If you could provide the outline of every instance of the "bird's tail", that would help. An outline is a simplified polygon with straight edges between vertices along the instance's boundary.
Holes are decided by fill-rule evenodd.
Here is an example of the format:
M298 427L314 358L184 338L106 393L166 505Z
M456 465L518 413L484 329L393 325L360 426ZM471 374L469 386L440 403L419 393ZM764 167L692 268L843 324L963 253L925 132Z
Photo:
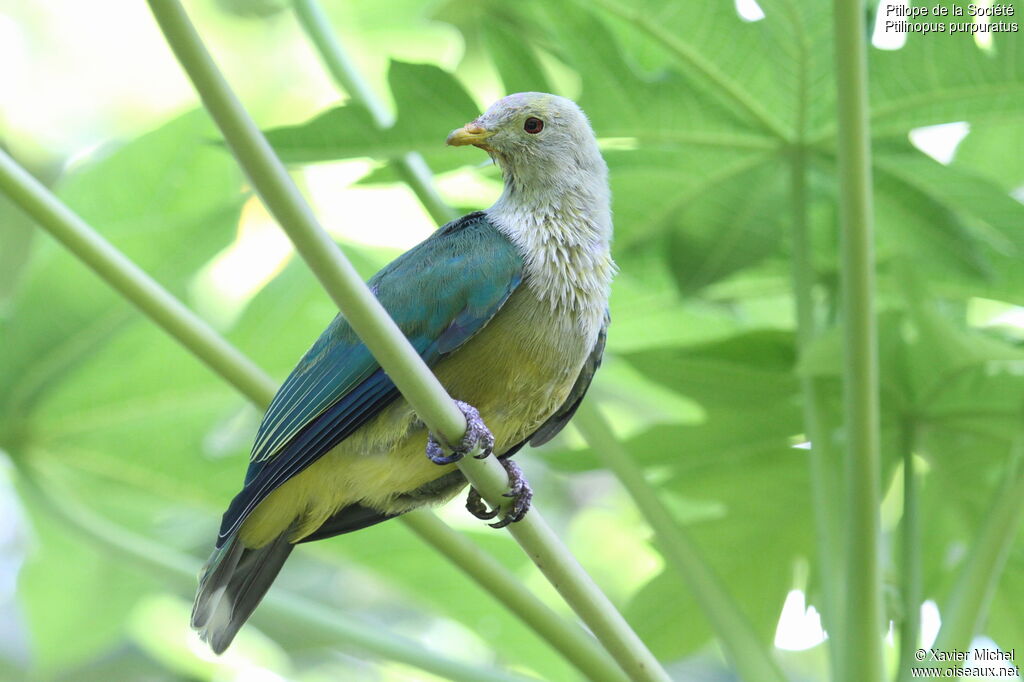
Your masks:
M215 550L203 568L192 614L191 625L218 655L223 652L252 613L274 580L295 545L287 541L288 530L260 549L251 549L243 546L236 533L229 537L223 545Z

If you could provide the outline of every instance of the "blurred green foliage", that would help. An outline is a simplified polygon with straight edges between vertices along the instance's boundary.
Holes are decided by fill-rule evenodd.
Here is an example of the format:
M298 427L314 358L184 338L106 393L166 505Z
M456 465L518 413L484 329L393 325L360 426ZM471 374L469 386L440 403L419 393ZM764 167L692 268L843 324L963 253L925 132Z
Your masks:
M479 92L549 90L576 98L592 120L612 172L619 276L613 298L608 364L592 391L764 641L771 645L786 594L802 588L817 605L823 570L815 555L807 453L791 446L806 439L800 378L815 378L832 457L842 452L840 334L832 325L838 304L833 62L828 4L806 0L762 0L765 19L745 22L730 3L502 2L495 0L408 1L385 16L374 2L338 10L343 36L386 32L389 23L443 22L456 28L466 47L456 71L395 58L386 72L397 123L380 133L358 106L335 106L267 132L282 157L294 165L369 157L375 161L363 184L396 183L384 161L417 150L438 175L480 162L480 154L443 148L444 135L489 105ZM898 488L907 447L922 461L922 598L945 603L993 497L1019 464L1024 408L1024 352L1018 307L1024 304L1024 164L1024 42L1003 33L984 51L968 36L911 35L902 50L870 50L870 78L877 230L884 461L882 493ZM122 525L187 554L205 555L222 509L239 486L257 414L222 382L149 324L49 239L37 239L11 206L0 202L0 388L0 446L17 464ZM18 600L32 647L28 658L10 654L0 668L10 679L112 679L230 679L254 659L200 664L187 643L184 596L133 570L29 505L33 542L18 582ZM243 179L202 112L191 112L68 168L55 183L61 198L174 293L187 297L196 272L232 242L245 195ZM295 591L464 659L500 665L552 680L574 680L575 673L541 640L398 524L387 524L298 551L274 589ZM702 666L722 666L706 621L677 575L667 571L630 502L572 433L521 458L539 496L571 546L654 650L684 680ZM301 263L291 263L258 292L226 335L274 376L283 376L333 314L331 304ZM271 631L280 650L257 661L288 679L421 679L422 673L340 657L315 632ZM813 239L813 297L824 328L799 358L790 279L793 216L807 215ZM1024 646L1019 608L1024 590L1024 541L1010 535L1008 562L980 631L1004 648ZM446 515L553 604L564 610L508 538L469 522L455 505ZM912 128L966 120L971 128L950 164L939 163L907 141ZM890 491L884 535L889 618L902 624L898 526L903 499ZM218 2L237 21L290 22L279 2ZM827 673L818 649L777 652L786 669L819 680ZM344 246L367 276L394 254L350 244ZM790 175L795 148L806 153L806 203L794 203ZM238 642L242 651L267 650L250 625ZM1016 324L989 323L1017 310Z

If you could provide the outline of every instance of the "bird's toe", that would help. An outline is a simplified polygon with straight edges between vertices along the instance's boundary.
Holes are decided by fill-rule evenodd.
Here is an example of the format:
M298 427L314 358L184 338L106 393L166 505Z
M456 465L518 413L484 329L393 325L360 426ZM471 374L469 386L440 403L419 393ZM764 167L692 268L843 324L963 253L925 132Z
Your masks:
M426 455L432 462L438 465L445 465L454 463L462 459L465 453L461 452L457 449L452 451L451 455L446 455L443 448L431 433L428 437L426 449Z
M443 465L455 463L479 447L481 451L476 457L482 459L492 454L495 442L494 436L484 422L478 410L470 404L456 400L455 403L463 413L467 426L465 434L458 445L450 449L450 454L445 454L445 449L433 434L429 434L426 450L427 457L436 464Z
M499 512L498 508L493 510L489 509L477 490L471 487L467 497L466 506L467 510L477 518L483 520L489 520L495 518Z
M509 492L503 493L505 497L513 498L513 502L503 517L498 521L489 525L494 528L502 528L512 523L520 521L524 518L530 509L533 495L532 489L519 466L508 457L501 462L508 473L509 479Z

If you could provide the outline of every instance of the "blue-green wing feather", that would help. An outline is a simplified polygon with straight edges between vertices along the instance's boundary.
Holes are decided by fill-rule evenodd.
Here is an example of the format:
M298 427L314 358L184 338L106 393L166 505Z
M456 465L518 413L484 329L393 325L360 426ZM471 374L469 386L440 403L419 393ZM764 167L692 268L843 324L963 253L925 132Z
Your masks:
M341 316L333 321L298 364L277 393L259 428L243 490L235 497L223 518L217 545L221 545L268 494L333 448L398 397L398 390ZM380 271L368 282L373 292L429 366L462 345L493 317L521 281L523 265L519 251L489 223L481 212L454 221Z

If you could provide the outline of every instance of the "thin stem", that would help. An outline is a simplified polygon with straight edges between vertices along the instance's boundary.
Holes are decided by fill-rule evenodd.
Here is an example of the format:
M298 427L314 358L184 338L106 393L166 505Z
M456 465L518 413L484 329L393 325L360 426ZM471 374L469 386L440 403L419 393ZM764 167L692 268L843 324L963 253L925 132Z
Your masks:
M759 640L754 630L684 530L675 521L669 511L661 501L656 490L647 482L642 472L616 437L597 407L585 401L580 407L573 422L602 463L616 475L650 525L666 560L681 576L713 628L729 660L739 676L748 682L781 682L786 679L778 665Z
M863 4L858 0L834 0L834 29L836 57L841 232L844 346L844 394L848 484L846 578L845 626L840 645L841 672L849 682L881 682L883 674L881 587L880 583L879 452L879 428L877 334L874 310L874 266L869 134L867 108L867 72Z
M812 446L807 454L810 474L810 485L817 554L823 601L822 617L831 636L826 645L830 647L833 678L837 677L838 664L831 642L839 636L842 628L841 597L837 585L842 579L843 564L837 541L839 524L834 493L838 482L832 467L833 455L827 429L822 419L819 380L814 377L803 375L800 379L804 428ZM814 309L813 292L815 277L807 212L807 148L797 142L790 151L793 256L791 273L796 315L798 356L802 357L817 336L818 328Z
M444 201L438 193L432 181L432 172L422 155L417 152L408 152L397 159L391 161L390 164L401 178L413 191L421 203L438 225L442 225L458 217L458 213Z
M294 0L293 5L296 16L301 26L314 46L328 71L336 83L359 105L365 108L371 115L377 127L381 129L390 127L393 123L391 114L375 95L367 82L344 50L331 29L329 20L317 0Z
M825 627L831 636L827 641L832 678L837 680L839 667L833 640L841 639L842 617L842 595L838 588L843 576L843 563L838 541L840 521L836 503L839 479L827 427L822 415L820 380L812 376L800 375L804 429L812 447L807 452L818 567L822 590L822 616ZM791 275L797 325L796 334L798 357L802 359L818 335L819 330L814 301L814 289L816 278L808 213L807 177L808 173L807 115L810 104L810 93L808 68L812 47L808 38L805 17L792 7L786 5L787 17L797 34L795 42L798 51L798 93L794 140L789 150L791 181L790 191L793 253Z
M466 573L479 582L487 582L492 595L525 621L552 646L561 652L590 679L602 682L624 682L628 679L604 649L600 648L594 639L575 626L570 625L535 597L495 559L462 535L454 532L433 514L417 511L404 516L406 525L424 541L442 553Z
M299 22L318 52L325 66L339 87L349 94L352 101L365 108L370 114L377 128L383 130L391 127L392 122L390 114L369 86L344 49L331 27L328 19L317 0L294 0L294 10ZM434 184L431 172L422 156L416 152L410 152L402 156L391 160L390 165L409 186L437 224L444 224L457 217L456 213L439 195Z
M101 236L0 150L0 189L120 293L133 302L171 336L236 388L260 409L265 410L275 394L276 385L272 379ZM411 515L399 517L418 533L425 527L429 528L433 545L503 603L529 626L544 635L556 633L547 640L572 663L587 672L606 663L592 642L581 645L582 631L566 623L529 592L508 570L487 556L485 569L470 570L466 565L465 539L426 511L418 511L415 518ZM616 680L614 671L599 679ZM508 596L514 584L517 595L514 599Z
M1022 444L1018 438L1002 490L994 498L947 601L940 610L942 615L942 623L934 648L943 651L963 650L968 646L973 636L979 632L1005 566L1024 515L1024 473ZM942 664L952 668L956 663Z
M473 682L481 680L501 680L505 682L525 682L527 678L491 668L482 668L452 660L422 647L417 642L388 633L369 623L361 623L351 616L341 618L327 606L276 588L268 593L253 617L258 622L276 628L289 624L328 633L355 651L364 651L384 659L408 664L445 679ZM66 494L52 494L53 481L36 481L36 474L19 465L19 488L64 525L74 528L104 549L122 558L151 576L156 575L184 595L193 591L200 564L197 560L118 526L98 516ZM18 463L23 458L13 458Z
M914 461L915 435L915 424L907 418L901 426L901 444L903 459L903 512L901 522L901 561L902 565L903 621L901 633L898 677L902 680L910 680L910 668L914 661L913 655L920 645L920 612L922 597L921 538L919 508L919 497L920 476L916 470Z

